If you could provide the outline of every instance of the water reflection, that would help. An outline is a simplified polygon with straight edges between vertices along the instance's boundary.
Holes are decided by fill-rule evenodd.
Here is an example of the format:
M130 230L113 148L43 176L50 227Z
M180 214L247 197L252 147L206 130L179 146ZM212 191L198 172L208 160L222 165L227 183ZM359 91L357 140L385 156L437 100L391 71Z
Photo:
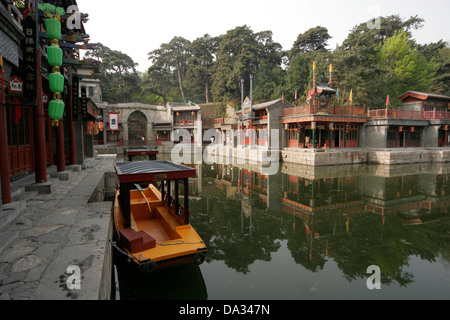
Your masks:
M257 298L280 299L363 297L369 291L365 285L368 265L378 265L382 272L383 298L398 298L398 288L411 288L402 292L403 296L414 298L450 299L450 271L448 267L450 259L450 226L449 219L450 197L449 166L425 164L389 167L368 165L318 168L282 163L277 175L266 175L258 166L231 164L195 165L198 174L189 187L190 196L191 222L206 243L208 250L206 261L200 268L202 276L198 281L206 284L205 290L196 288L202 297L225 299ZM414 271L426 262L440 271L430 274L428 270ZM301 289L308 279L316 283ZM427 285L436 285L433 290L425 290ZM430 277L432 281L424 283L422 277ZM166 299L172 299L172 294L167 294ZM325 280L334 277L334 281Z

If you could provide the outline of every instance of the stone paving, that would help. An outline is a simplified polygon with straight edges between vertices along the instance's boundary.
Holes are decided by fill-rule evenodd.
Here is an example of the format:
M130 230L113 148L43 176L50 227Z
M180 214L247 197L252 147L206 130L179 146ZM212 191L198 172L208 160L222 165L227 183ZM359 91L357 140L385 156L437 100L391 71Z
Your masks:
M106 172L113 172L114 156L105 155L87 160L80 171L70 173L69 181L53 180L53 192L49 194L40 194L36 192L27 193L15 203L21 212L11 221L1 222L9 217L4 205L0 213L0 262L0 300L60 300L73 299L88 300L107 299L108 284L108 257L108 232L110 232L110 215L112 203L110 201L90 202L90 198L103 178Z

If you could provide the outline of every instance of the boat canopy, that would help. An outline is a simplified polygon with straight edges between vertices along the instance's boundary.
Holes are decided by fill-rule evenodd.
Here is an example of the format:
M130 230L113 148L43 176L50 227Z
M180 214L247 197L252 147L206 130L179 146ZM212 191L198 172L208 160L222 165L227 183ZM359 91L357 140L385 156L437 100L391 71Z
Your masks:
M120 183L139 183L153 181L157 181L181 179L187 178L196 177L196 169L192 168L165 160L156 160L152 161L122 162L115 163L115 169Z
M130 190L135 189L141 190L139 184L156 182L161 181L166 181L166 183L162 182L160 186L161 200L166 202L169 208L171 208L176 216L179 215L186 225L189 224L188 191L189 187L188 182L188 178L192 177L196 177L196 169L192 168L165 160L156 160L152 161L124 162L116 162L114 165L119 181L120 186L119 203L121 207L124 220L124 225L127 229L131 225L130 208ZM181 182L184 186L184 206L179 203L178 187ZM171 195L171 184L174 183L174 199Z

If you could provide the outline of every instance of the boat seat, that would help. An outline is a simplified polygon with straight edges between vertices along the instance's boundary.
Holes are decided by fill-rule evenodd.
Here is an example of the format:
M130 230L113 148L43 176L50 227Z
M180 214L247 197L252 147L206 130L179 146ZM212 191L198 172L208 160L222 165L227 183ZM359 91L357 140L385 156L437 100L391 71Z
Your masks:
M128 228L120 230L121 240L122 245L129 251L132 253L140 252L156 247L156 240L144 231L137 231L132 228Z

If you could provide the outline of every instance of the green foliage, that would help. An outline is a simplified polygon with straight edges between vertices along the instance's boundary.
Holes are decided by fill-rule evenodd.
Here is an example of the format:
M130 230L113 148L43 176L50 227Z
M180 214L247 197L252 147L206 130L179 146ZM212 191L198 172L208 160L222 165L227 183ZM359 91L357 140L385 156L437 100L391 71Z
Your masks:
M227 104L223 102L221 102L216 106L215 113L218 118L221 118L226 116Z
M137 63L134 62L131 57L119 51L113 50L99 43L97 45L97 49L88 53L85 57L95 59L101 62L100 68L100 72L102 79L101 83L104 100L118 102L127 102L131 101L132 96L140 93L141 79L136 71Z
M384 77L388 93L392 96L399 96L409 90L422 91L427 90L434 80L435 71L439 65L432 60L427 60L417 49L411 45L407 33L401 30L395 32L394 36L384 40L379 52L379 57L380 65L385 71Z
M353 89L353 105L372 107L383 107L388 94L391 98L391 103L395 105L396 98L408 90L426 91L450 95L450 49L444 41L418 46L412 36L412 30L421 28L424 20L416 16L405 19L394 15L380 18L381 28L370 28L366 22L355 26L340 46L333 50L327 48L330 35L325 27L318 26L299 34L289 51L283 51L281 45L273 40L271 30L255 32L248 26L239 26L217 37L206 34L191 42L181 37L174 37L170 42L161 44L160 48L149 53L152 66L140 77L135 75L135 63L126 55L102 46L99 53L93 53L102 63L103 84L106 98L117 100L137 99L150 103L163 103L174 101L226 102L239 105L241 95L240 80L245 79L244 92L247 97L250 92L249 74L254 74L253 97L255 102L262 102L280 98L283 94L287 100L292 101L297 90L300 105L305 102L309 87L313 85L313 61L317 62L316 82L325 84L329 82L329 65L333 64L333 88L339 89L339 103L348 105L348 96Z
M319 51L328 51L326 47L328 41L331 37L328 32L328 28L318 26L309 30L299 35L294 43L292 48L290 52L290 56L292 57L298 53L305 53Z

